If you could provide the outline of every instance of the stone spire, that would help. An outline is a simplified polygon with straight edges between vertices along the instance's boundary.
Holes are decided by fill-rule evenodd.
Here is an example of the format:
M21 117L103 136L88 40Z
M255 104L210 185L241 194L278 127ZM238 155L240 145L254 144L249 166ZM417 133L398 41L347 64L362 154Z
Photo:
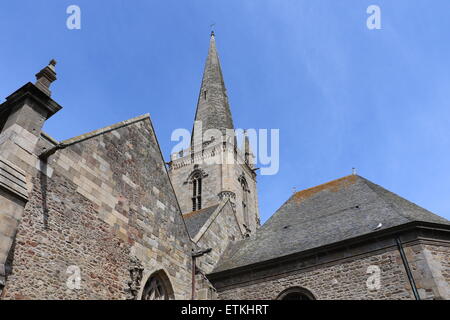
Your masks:
M234 129L234 127L225 86L216 47L214 32L212 30L211 34L208 55L206 62L200 91L197 106L195 118L195 122L201 121L202 129L200 133L198 127L193 129L192 137L194 138L196 142L201 140L201 134L209 129L218 129L224 134L227 129Z

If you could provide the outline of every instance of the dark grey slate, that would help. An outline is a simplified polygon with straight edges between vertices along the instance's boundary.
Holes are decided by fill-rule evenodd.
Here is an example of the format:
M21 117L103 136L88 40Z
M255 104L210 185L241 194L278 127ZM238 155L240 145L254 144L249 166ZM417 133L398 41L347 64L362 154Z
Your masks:
M410 222L417 221L445 224L450 224L448 220L432 213L397 195L357 175L351 175L331 182L298 192L279 208L275 214L251 237L232 244L224 254L213 272L218 272L270 260L277 258L360 236L384 229L402 225Z
M184 214L183 216L188 230L188 232L191 238L194 238L206 222L210 216L214 213L218 206L218 204L203 209Z

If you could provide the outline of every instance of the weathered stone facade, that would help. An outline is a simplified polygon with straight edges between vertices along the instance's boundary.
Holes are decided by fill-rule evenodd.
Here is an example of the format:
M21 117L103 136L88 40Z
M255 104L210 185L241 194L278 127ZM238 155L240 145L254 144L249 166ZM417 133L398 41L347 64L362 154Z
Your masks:
M172 182L183 213L187 213L193 211L192 203L193 191L193 184L190 178L195 171L200 171L203 177L202 182L203 187L202 194L202 207L208 207L217 204L224 198L229 198L236 211L237 216L241 230L245 233L246 231L255 232L260 223L258 204L256 181L256 176L252 170L245 162L238 160L234 163L229 164L226 159L228 157L234 158L235 157L242 159L240 152L230 148L225 147L221 144L216 144L206 147L194 154L193 161L190 150L186 150L183 157L176 157L173 155L169 170L169 174ZM243 187L242 182L245 181L245 190ZM244 202L246 206L245 213L243 206Z
M195 235L191 235L193 241L199 248L212 249L209 253L197 258L196 263L198 275L196 279L198 283L196 292L196 296L200 299L217 299L216 291L214 287L208 280L207 275L213 270L229 243L245 238L241 231L235 210L230 201L228 199L223 201L219 204L200 229ZM189 223L189 217L186 217L186 222Z
M214 34L212 34L196 111L195 119L190 147L177 153L172 154L169 169L169 173L183 213L194 211L217 204L225 197L229 198L236 211L239 226L243 233L255 232L260 223L256 182L256 175L253 165L254 159L250 149L248 136L244 141L242 150L238 148L229 104L216 47ZM200 177L202 186L200 204L200 209L196 197L196 177Z
M448 244L425 241L420 244L408 247L405 249L408 260L411 261L412 271L420 296L426 299L443 299L450 300L450 245Z
M345 300L350 299L413 299L405 273L402 269L400 256L395 250L372 256L345 261L340 261L332 265L315 266L299 272L284 274L233 288L220 291L220 298L225 299L246 299L253 300L266 299L270 300L277 299L282 292L290 288L300 287L309 290L316 299L327 299L332 300L341 299ZM367 268L372 265L380 266L382 276L380 290L369 290L366 284L368 277Z
M405 300L415 299L409 279L399 251L392 241L384 240L379 243L368 245L354 245L352 249L340 249L340 253L329 251L327 255L318 253L314 256L302 257L264 267L256 267L251 271L244 271L240 274L235 274L226 276L212 277L214 283L217 287L221 299L277 299L287 290L291 288L301 288L309 291L315 299L336 300L398 299ZM403 244L404 249L420 298L424 300L435 299L450 299L450 294L448 273L449 271L448 262L450 246L431 244L427 241L416 240ZM371 281L374 277L374 266L378 269L379 278L378 287ZM381 247L373 251L362 253L375 247Z
M117 299L124 299L129 277L130 258L136 257L144 263L144 278L155 271L164 270L171 281L176 298L188 298L189 291L185 284L190 282L190 253L192 246L183 222L148 116L144 116L95 133L63 142L68 145L40 163L45 173L37 171L32 180L33 189L15 240L13 267L6 288L6 297ZM71 264L81 269L81 289L69 291L66 286L66 270Z
M5 285L6 276L10 269L6 259L11 260L10 256L18 226L22 217L25 205L29 198L31 186L28 182L36 171L37 165L35 153L40 151L42 147L41 138L41 129L44 121L50 117L61 108L50 96L31 83L28 83L6 98L6 101L0 107L0 187L2 195L0 202L0 289ZM54 68L50 65L42 70L46 70L45 74L54 72Z
M173 155L167 169L148 114L61 142L56 141L41 130L44 122L62 107L51 98L50 84L56 79L55 60L38 73L36 84L28 83L8 97L0 107L0 298L8 299L304 299L450 299L450 222L356 175L346 177L296 193L264 225L260 227L255 167L247 138L242 150L237 149L234 136L221 140L226 129L234 129L214 38L212 34L195 120L202 121L206 130L217 129L219 135L196 144L194 140L189 148ZM194 135L204 134L205 130L197 130Z

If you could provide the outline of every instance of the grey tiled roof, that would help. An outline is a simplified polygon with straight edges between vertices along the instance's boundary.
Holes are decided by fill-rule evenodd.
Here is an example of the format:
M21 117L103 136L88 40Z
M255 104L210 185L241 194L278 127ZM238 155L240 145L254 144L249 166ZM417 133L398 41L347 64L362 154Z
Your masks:
M214 213L218 206L218 204L212 206L195 211L190 212L183 215L188 231L189 234L191 238L194 238L211 215Z
M445 224L450 224L449 221L426 210L387 190L357 175L352 175L295 193L253 236L232 245L224 254L213 272L218 272L273 259L341 241L384 229L397 226L414 221L420 221ZM377 228L381 222L381 227Z

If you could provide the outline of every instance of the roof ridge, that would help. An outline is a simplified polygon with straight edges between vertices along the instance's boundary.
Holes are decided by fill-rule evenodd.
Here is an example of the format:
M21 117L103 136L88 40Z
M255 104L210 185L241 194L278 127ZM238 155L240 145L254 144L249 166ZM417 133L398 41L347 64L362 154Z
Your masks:
M114 124L82 134L62 141L61 144L70 145L87 140L88 139L96 137L105 133L113 131L146 119L150 119L149 113L139 116L123 121Z
M229 204L234 216L237 227L241 233L243 237L243 233L239 226L239 222L237 218L235 210L232 207L230 199L223 199L217 206L194 237L193 236L193 240L196 244L200 240L211 225L217 218L220 213L224 211L223 210L227 204Z
M347 180L348 179L353 177L357 178L356 177L362 178L360 176L351 174L337 179L331 180L327 182L311 187L298 191L291 196L290 198L294 197L294 196L302 194L306 192L311 191L318 189L322 189L322 188L331 184Z
M446 219L432 212L401 196L383 187L364 178L362 178L365 184L383 200L387 204L397 213L409 221L413 222L414 221L426 221L426 219L418 220L413 217L404 214L399 211L395 206L390 199L373 188L376 187L392 196L396 197L400 200L406 202L407 204L412 206L433 218Z
M381 200L387 204L388 206L392 208L392 210L409 221L415 221L410 219L412 218L406 216L399 211L392 203L371 186L372 183L372 185L376 185L376 184L362 177L361 177L364 183L368 186L370 190L379 196ZM382 188L386 190L388 190L378 185L377 186Z
M219 204L216 204L206 207L203 208L198 210L188 212L183 214L183 218L188 218L194 215L202 212L213 207L218 206L219 206Z
M315 186L304 189L297 192L292 195L276 210L274 214L272 214L269 218L256 232L264 230L264 227L270 223L274 218L276 218L278 212L288 203L295 197L299 197L300 194L304 194L305 192L317 190L317 191L313 193L316 193L324 190L324 187L333 183L339 182L349 178L352 177L359 178L363 178L358 175L354 175L352 174L336 179L334 179L329 181ZM301 198L301 200L305 199L306 198Z

